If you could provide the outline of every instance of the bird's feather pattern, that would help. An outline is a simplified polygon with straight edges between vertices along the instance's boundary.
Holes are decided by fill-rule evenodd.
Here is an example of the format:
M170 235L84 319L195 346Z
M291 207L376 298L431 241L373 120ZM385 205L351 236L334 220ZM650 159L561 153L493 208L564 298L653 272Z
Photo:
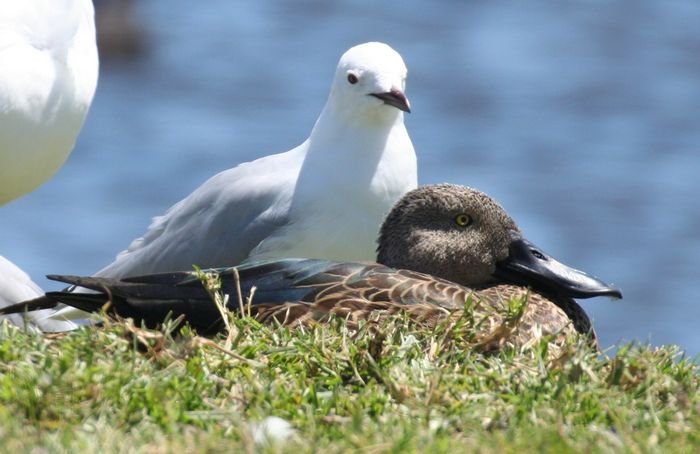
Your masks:
M372 264L303 259L286 259L211 270L218 274L221 284L220 291L229 296L228 308L235 311L239 309L238 284L244 299L255 289L251 303L251 314L262 322L299 326L325 321L331 316L346 318L350 324L357 324L363 320L377 320L402 311L413 320L428 327L466 317L474 321L475 330L472 334L490 348L500 347L505 342L521 345L545 335L551 335L560 341L576 332L593 334L588 319L583 311L573 300L542 295L520 286L498 285L470 288L422 273ZM91 289L100 293L50 292L49 297L83 310L95 312L110 300L110 311L152 326L159 324L169 315L174 318L183 315L192 326L205 333L212 333L224 327L221 317L201 279L194 272L174 272L121 279L89 277L54 276L50 278ZM511 300L528 300L523 312L509 320L508 313Z

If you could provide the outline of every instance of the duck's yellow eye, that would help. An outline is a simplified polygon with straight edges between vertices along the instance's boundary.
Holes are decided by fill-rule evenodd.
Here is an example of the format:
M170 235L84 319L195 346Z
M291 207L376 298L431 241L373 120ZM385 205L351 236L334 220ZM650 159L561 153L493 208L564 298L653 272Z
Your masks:
M458 214L455 219L455 222L460 226L465 227L471 224L472 222L472 217L466 214Z

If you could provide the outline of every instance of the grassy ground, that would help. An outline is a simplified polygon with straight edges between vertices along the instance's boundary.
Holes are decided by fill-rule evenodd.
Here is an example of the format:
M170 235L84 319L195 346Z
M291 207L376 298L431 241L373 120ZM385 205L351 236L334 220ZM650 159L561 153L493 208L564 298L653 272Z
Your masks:
M523 351L508 350L495 354L477 353L463 336L455 336L454 328L441 327L428 332L397 316L380 325L368 324L357 332L349 330L342 321L307 329L269 328L249 319L232 319L229 334L209 341L186 330L178 337L162 331L142 330L127 322L108 322L105 328L84 328L66 335L43 337L5 326L0 334L0 444L5 452L47 451L164 452L229 452L233 451L332 452L348 451L375 452L696 452L700 449L700 398L697 366L672 347L622 346L613 357L594 353L580 340L553 355L545 342ZM295 434L283 442L258 444L255 439L254 424L274 414L293 425Z

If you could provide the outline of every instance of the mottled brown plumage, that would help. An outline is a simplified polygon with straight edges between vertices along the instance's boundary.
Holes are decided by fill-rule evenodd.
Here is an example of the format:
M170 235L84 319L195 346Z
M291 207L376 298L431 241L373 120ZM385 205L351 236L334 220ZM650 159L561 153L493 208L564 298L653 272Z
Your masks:
M578 333L595 338L589 317L571 297L621 296L618 290L586 274L563 265L524 239L515 223L498 204L481 192L459 186L444 184L422 187L408 193L395 206L384 222L379 236L378 259L383 265L303 259L290 259L246 264L231 268L213 270L220 274L221 292L229 295L229 309L238 310L237 287L247 297L255 287L250 314L263 322L296 326L324 322L332 316L343 317L353 326L364 320L377 320L396 313L406 313L415 322L428 327L470 319L471 339L485 349L496 349L506 345L522 346L547 336L557 344ZM184 315L191 325L203 332L217 331L223 327L220 315L199 278L189 271L119 279L54 276L58 280L94 290L99 293L51 292L48 297L83 310L96 311L109 299L112 311L124 317L131 317L150 325L160 324L167 315ZM45 298L35 307L47 307Z
M262 322L296 326L328 321L333 316L345 319L354 327L366 320L380 320L399 313L406 313L414 321L429 328L464 317L465 308L477 332L474 338L487 344L486 349L491 350L506 345L521 346L543 336L553 336L553 341L560 343L577 332L589 336L595 343L595 334L589 319L581 307L571 299L547 297L524 287L512 285L493 285L482 288L470 288L426 274L407 270L399 270L379 265L367 265L351 271L346 266L336 273L331 267L324 275L338 277L335 281L330 279L303 285L310 290L301 301L283 304L273 303L259 303L252 306L252 315ZM525 303L523 314L508 320L509 304L513 300Z

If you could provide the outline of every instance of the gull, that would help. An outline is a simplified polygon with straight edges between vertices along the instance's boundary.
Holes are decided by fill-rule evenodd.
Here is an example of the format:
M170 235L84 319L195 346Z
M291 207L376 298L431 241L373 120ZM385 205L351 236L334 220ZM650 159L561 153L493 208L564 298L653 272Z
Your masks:
M98 59L95 33L93 4L90 0L0 0L0 206L33 190L52 177L71 153L93 98L98 78ZM8 260L0 256L0 306L15 303L43 292L27 275ZM37 324L36 318L30 322L40 329L51 329L68 326L64 323L45 321ZM14 322L22 322L15 317Z
M4 257L0 255L0 308L7 307L29 299L33 299L44 295L43 291L38 285L34 283L26 273ZM53 311L44 310L27 313L26 317L22 314L13 314L0 318L20 327L26 327L29 331L50 332L65 331L74 329L78 326L70 321L55 320L50 318Z
M300 145L288 151L244 163L213 176L188 196L154 219L145 235L137 239L110 264L94 275L115 278L142 274L193 269L193 265L210 268L269 258L304 257L333 260L373 260L377 230L384 216L401 196L417 186L417 165L415 152L403 121L403 113L411 110L405 92L407 69L401 56L385 43L369 42L349 48L340 58L331 85L330 94L308 138ZM60 308L52 317L58 320L85 318L88 314L69 308Z
M53 176L66 160L73 148L90 106L96 87L98 72L98 61L95 34L93 5L90 0L0 0L0 206L33 190Z
M578 334L587 335L595 344L595 334L587 314L573 299L600 296L622 297L619 290L585 273L562 264L526 239L518 226L499 204L482 192L457 185L442 184L421 187L405 195L387 216L380 230L376 264L304 259L269 260L213 270L219 276L229 309L235 311L250 305L250 313L261 322L304 325L327 321L330 315L341 316L356 325L360 320L372 320L403 311L419 322L432 327L449 319L477 320L474 330L489 348L499 348L506 344L522 346L549 335L557 345ZM177 272L118 279L93 277L49 276L56 280L89 288L98 293L52 292L33 302L18 306L17 310L49 308L60 302L93 312L98 311L109 301L111 312L155 327L169 317L182 316L200 332L211 333L225 328L220 310L211 300L211 295L196 272ZM501 313L515 311L510 303L514 298L528 301L522 314L509 322ZM249 303L238 300L238 285L243 296L251 296Z
M145 235L137 239L97 276L118 277L150 273L192 269L193 265L204 267L217 267L266 258L305 257L335 260L373 260L374 243L381 220L399 198L417 185L417 166L415 153L403 120L403 113L411 111L405 92L407 69L400 55L385 43L369 42L352 47L342 55L337 66L327 101L308 138L300 145L290 150L242 164L213 176L188 196L154 219Z

